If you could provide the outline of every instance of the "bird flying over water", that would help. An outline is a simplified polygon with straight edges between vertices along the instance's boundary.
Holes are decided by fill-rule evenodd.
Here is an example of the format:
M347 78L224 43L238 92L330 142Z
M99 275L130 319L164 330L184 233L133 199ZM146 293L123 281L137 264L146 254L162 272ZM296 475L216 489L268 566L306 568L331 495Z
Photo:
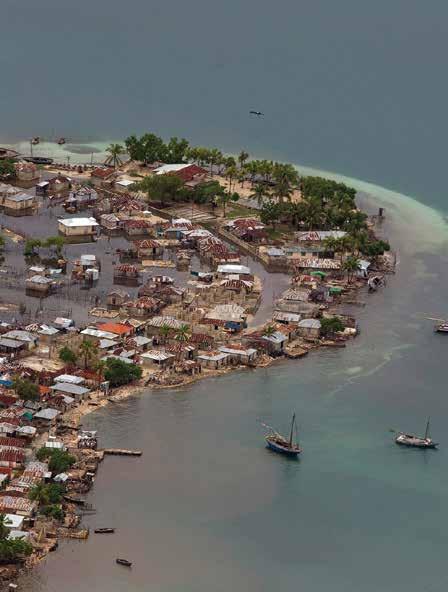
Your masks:
M252 115L255 115L259 117L261 116L265 116L263 115L265 114L260 111L252 110L251 109L249 113Z

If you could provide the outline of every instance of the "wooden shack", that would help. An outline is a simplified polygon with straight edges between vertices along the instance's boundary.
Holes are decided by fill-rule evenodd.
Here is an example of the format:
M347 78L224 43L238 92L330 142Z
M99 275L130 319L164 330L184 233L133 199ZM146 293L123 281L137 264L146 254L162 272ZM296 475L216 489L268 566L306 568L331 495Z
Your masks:
M141 275L138 269L135 265L127 264L120 264L114 268L114 284L120 285L131 286L138 286L141 282Z

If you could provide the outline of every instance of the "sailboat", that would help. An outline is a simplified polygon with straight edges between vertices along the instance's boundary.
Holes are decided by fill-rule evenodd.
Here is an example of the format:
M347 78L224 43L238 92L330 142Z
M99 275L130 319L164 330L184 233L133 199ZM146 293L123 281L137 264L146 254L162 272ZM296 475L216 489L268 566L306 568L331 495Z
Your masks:
M395 439L395 442L400 445L410 447L423 448L427 449L430 448L432 449L437 448L438 444L429 437L429 433L430 419L428 418L424 437L421 437L414 435L401 432L398 435Z
M269 425L262 424L271 431L265 438L266 443L268 448L273 451L280 454L296 457L302 450L296 442L293 442L293 438L296 433L296 416L295 412L292 417L289 438L286 438Z

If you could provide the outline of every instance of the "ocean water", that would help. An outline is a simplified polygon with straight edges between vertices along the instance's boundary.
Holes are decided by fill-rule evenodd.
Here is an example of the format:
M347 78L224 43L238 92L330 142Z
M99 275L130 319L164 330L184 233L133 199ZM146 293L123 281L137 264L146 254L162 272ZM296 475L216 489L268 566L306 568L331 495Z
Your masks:
M320 351L301 361L283 362L266 370L242 372L177 391L149 391L86 417L84 425L101 430L101 444L143 449L141 459L109 458L103 464L89 499L98 510L85 524L117 527L115 535L66 543L20 583L27 592L141 591L176 592L292 590L350 592L440 592L446 589L448 454L447 450L446 341L425 317L447 315L448 234L445 172L448 86L446 75L448 5L440 0L377 0L374 4L352 0L309 0L192 2L135 0L77 1L75 5L48 0L3 0L0 12L0 140L28 151L27 139L38 134L48 141L36 148L74 162L100 159L108 141L149 130L165 136L185 136L198 145L216 145L230 153L243 147L256 156L289 160L306 173L321 171L356 186L362 206L373 212L381 205L387 209L383 230L397 252L398 268L383 291L365 298L368 306L356 309L362 334L344 350ZM260 418L285 430L293 409L298 413L303 454L298 463L275 457L264 449ZM441 444L439 451L402 450L393 443L391 429L423 431L427 415L432 417L432 434ZM115 565L117 555L135 561L131 571ZM63 151L50 142L65 135L70 143ZM263 110L265 118L250 119L249 109Z
M448 451L445 440L448 411L445 383L446 345L444 336L434 334L428 317L446 312L446 276L448 229L441 214L409 198L377 187L363 186L371 195L363 194L364 207L373 211L381 204L387 208L383 234L392 237L398 256L397 275L389 277L386 290L365 297L368 306L356 310L362 334L344 350L319 351L300 361L282 362L266 370L241 372L179 390L148 392L85 417L84 425L99 430L102 445L143 449L141 459L108 458L104 461L89 499L98 512L84 521L91 528L113 525L117 530L113 536L92 535L87 542L68 542L21 582L21 589L36 592L63 589L67 592L140 590L175 591L300 589L318 592L331 588L337 592L395 590L440 592L447 587L445 560L448 538L444 524L448 517L446 508ZM292 410L298 413L303 454L297 463L271 454L265 448L259 418L286 431ZM438 451L403 450L394 444L391 429L423 431L428 414L432 419L432 435L442 443ZM131 571L113 563L118 555L135 561Z

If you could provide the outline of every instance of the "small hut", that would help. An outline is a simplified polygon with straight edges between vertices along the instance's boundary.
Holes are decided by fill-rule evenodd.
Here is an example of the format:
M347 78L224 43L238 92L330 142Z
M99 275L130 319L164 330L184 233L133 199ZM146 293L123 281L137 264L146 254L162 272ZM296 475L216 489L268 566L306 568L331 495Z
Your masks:
M135 265L127 264L120 264L114 268L114 284L120 285L131 286L138 286L141 282L141 275L138 269Z

